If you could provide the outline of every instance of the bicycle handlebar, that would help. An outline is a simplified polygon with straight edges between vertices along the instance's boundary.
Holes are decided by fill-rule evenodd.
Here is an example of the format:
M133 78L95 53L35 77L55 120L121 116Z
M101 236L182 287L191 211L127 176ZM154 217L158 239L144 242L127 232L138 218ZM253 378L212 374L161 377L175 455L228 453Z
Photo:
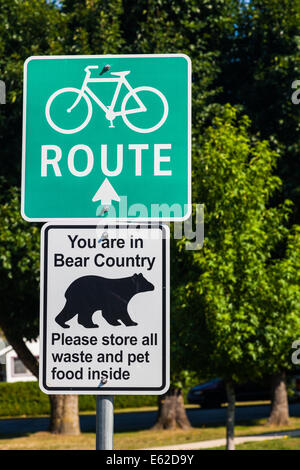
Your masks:
M86 72L90 71L88 70L91 69L97 69L100 67L96 66L87 66L85 69Z

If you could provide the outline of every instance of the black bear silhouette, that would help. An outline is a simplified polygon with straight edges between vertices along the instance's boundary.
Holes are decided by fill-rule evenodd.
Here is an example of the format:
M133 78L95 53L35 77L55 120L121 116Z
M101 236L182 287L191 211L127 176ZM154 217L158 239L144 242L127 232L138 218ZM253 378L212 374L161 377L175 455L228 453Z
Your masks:
M119 279L110 279L98 276L84 276L79 278L72 282L65 292L66 304L60 313L56 316L55 321L63 328L71 327L65 323L70 320L76 315L78 315L78 323L87 328L98 328L97 324L93 323L92 318L95 311L101 310L103 318L111 325L116 326L121 324L120 320L127 326L133 326L138 324L130 318L127 310L127 306L132 297L139 293L154 290L154 286L144 278L143 274L135 274L132 276Z

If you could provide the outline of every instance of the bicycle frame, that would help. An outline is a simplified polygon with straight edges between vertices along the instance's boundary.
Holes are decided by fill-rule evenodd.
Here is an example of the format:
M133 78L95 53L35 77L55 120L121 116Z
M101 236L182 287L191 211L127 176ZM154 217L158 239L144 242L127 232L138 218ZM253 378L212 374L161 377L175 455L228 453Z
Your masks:
M113 127L113 120L118 116L122 116L125 114L131 114L135 113L144 112L148 110L144 105L131 86L125 77L124 72L120 72L120 76L117 78L90 78L91 71L87 69L86 75L81 88L81 92L78 96L74 103L68 110L69 113L74 109L79 102L82 97L85 93L89 95L101 108L105 112L106 118L110 121L111 125L108 127ZM111 82L117 83L117 84L111 104L107 107L90 89L88 86L88 83L104 83ZM139 107L134 109L119 111L113 111L120 92L122 85L125 85L128 90L132 95L136 101Z

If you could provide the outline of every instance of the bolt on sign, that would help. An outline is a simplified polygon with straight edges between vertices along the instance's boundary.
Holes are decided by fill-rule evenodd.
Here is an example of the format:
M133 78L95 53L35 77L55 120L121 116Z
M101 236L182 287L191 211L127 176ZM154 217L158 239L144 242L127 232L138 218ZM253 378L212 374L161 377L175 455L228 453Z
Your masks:
M135 225L122 224L115 226L52 224L43 225L41 241L41 294L40 345L41 349L40 386L45 393L112 394L163 394L169 389L169 228L164 225Z
M92 219L104 216L108 219L129 220L184 220L189 217L191 209L191 62L187 56L180 54L155 55L57 56L31 57L24 63L23 144L22 187L22 215L28 221L44 221L54 219Z

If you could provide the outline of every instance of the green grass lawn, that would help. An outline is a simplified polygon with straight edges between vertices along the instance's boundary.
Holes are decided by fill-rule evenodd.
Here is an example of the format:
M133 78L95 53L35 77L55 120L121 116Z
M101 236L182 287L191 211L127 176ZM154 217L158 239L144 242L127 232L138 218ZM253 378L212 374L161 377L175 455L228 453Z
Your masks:
M188 443L214 439L225 438L225 426L215 426L196 427L186 431L180 430L176 430L172 431L168 430L159 431L150 429L141 431L116 433L114 435L114 450L126 450L146 448ZM81 450L95 450L95 433L83 433L79 436L65 436L55 435L45 432L35 433L17 436L12 435L0 436L0 450L70 450L74 449ZM290 418L290 426L272 427L267 427L265 419L244 423L239 423L235 428L235 436L261 434L279 431L284 431L296 429L300 429L300 418ZM237 448L254 449L262 448L261 446L271 446L273 442L274 448L283 448L276 446L290 445L294 446L299 444L299 438L292 438L286 439L284 438L279 440L249 443L238 446Z
M280 439L272 440L261 442L251 442L242 444L237 446L237 450L300 450L300 437L293 438L287 437Z
M300 450L300 438L298 437L292 438L294 437L284 437L284 438L265 441L259 442L252 442L236 445L236 450ZM225 448L224 446L216 448L210 449L208 450L224 450Z

